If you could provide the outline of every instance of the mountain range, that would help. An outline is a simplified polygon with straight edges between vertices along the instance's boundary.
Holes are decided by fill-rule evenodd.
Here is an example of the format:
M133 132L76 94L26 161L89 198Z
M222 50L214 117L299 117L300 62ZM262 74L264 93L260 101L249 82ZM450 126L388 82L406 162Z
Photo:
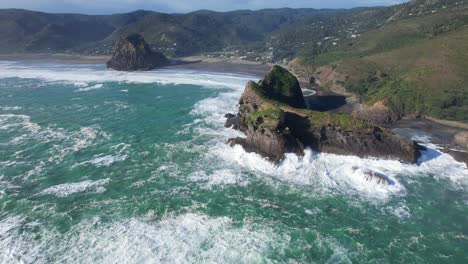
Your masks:
M111 53L113 42L132 33L141 33L153 48L173 57L203 54L209 56L242 59L285 64L292 61L297 73L306 79L315 80L324 88L337 92L353 93L366 105L370 107L381 102L395 114L402 116L420 112L438 118L468 122L468 36L468 1L452 0L414 0L407 3L388 7L341 9L268 9L256 11L244 10L228 12L216 12L203 10L185 14L167 14L142 10L124 14L107 15L54 14L14 9L0 10L0 54L23 53L68 53L92 55L107 55Z

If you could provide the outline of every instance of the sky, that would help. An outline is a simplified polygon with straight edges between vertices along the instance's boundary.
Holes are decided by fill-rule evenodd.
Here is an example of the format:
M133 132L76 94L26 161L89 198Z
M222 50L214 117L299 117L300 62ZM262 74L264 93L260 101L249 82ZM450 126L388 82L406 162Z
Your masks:
M244 9L256 10L266 8L280 8L284 7L299 8L349 8L361 6L380 6L396 4L404 2L406 0L0 0L0 8L17 8L58 13L62 12L71 13L102 14L108 14L128 12L141 9L170 13L184 13L197 10L204 9L219 11L226 11Z

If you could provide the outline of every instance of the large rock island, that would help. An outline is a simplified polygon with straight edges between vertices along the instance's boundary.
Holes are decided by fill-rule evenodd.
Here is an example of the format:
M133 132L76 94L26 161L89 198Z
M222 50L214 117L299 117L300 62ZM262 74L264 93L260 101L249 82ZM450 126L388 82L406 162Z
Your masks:
M111 60L107 62L107 67L117 70L122 71L150 70L155 68L164 66L169 64L169 60L161 53L153 51L146 42L141 34L132 34L125 38L122 38L114 44Z
M239 103L239 111L237 115L227 114L226 126L235 128L245 133L247 138L236 138L228 140L230 145L240 144L246 151L258 153L274 161L278 161L284 158L285 153L295 153L302 156L305 148L309 147L315 151L347 155L355 155L361 157L374 157L396 159L404 162L415 163L420 155L417 143L400 136L387 129L376 126L364 121L355 119L351 116L314 111L306 109L302 92L298 80L290 72L278 66L274 66L261 82L256 83L251 81L247 85Z

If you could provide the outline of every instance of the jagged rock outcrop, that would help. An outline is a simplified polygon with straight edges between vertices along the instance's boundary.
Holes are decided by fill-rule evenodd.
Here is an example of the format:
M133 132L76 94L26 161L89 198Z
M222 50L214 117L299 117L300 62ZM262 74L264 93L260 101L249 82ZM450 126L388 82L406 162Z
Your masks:
M317 151L345 155L354 155L362 157L378 157L396 159L406 162L415 163L419 155L419 147L415 142L395 134L389 130L372 125L364 121L355 119L346 115L340 115L313 111L298 107L303 100L302 93L293 93L289 91L284 95L278 94L289 89L281 89L280 85L287 87L295 87L296 80L294 76L281 67L274 66L271 72L266 75L265 79L257 83L249 81L239 102L240 106L237 116L227 115L228 119L226 125L243 131L247 137L230 139L229 144L233 145L238 144L243 146L247 151L256 152L275 161L281 160L285 153L291 153L302 154L305 147L309 147ZM278 84L272 88L270 84ZM295 103L293 108L290 102ZM288 83L283 80L292 81Z
M169 64L169 60L161 53L153 51L146 42L141 34L132 34L125 38L123 38L116 42L113 48L112 56L111 60L107 62L107 67L110 68L121 71L127 71L150 70L155 68L164 66Z

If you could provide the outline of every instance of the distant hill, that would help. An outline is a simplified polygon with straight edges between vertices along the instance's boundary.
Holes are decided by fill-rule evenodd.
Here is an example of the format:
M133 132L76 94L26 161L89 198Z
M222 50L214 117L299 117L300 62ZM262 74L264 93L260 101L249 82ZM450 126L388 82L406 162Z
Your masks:
M151 45L172 56L190 55L195 53L219 51L234 46L242 46L254 43L260 43L273 32L285 26L316 16L326 16L346 13L351 11L320 10L310 9L286 9L269 9L257 11L236 11L223 13L208 11L199 11L186 14L166 14L148 11L139 11L123 14L104 16L95 16L71 14L51 14L17 9L0 10L0 53L23 52L68 52L108 54L111 52L110 45L119 38L136 32L142 33Z
M365 103L369 105L382 100L397 114L406 115L417 112L440 118L468 122L468 1L450 1L420 0L394 7L396 12L379 28L370 30L356 38L343 41L324 52L311 56L312 50L298 55L304 66L315 68L315 77L319 79L323 86L336 91L344 90L358 94Z
M417 112L441 118L468 122L468 54L468 0L414 0L407 3L388 7L344 9L268 9L256 11L243 10L230 12L216 12L203 10L186 14L166 14L149 11L137 11L129 13L104 16L96 16L73 14L52 14L16 9L0 10L0 53L74 53L92 55L110 54L112 45L118 39L133 33L142 33L152 48L157 49L168 56L181 56L201 54L214 57L243 59L286 64L292 60L310 76L317 79L324 87L340 92L351 92L358 95L366 105L384 101L397 115L406 115Z

